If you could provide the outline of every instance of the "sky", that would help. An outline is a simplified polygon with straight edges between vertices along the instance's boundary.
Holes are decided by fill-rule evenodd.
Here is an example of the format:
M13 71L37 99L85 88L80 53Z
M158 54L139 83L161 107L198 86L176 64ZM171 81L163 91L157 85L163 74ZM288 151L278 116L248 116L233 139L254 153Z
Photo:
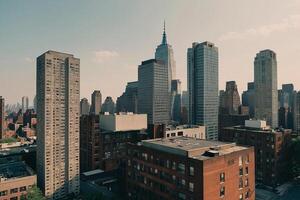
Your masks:
M48 50L53 50L70 53L81 60L81 96L89 99L93 90L101 90L103 97L112 96L114 100L123 93L128 82L137 80L138 65L143 61L154 57L155 48L161 43L164 19L166 23L166 30L169 44L173 46L176 63L177 78L182 81L182 89L186 89L187 70L186 59L187 48L191 47L193 42L211 41L219 48L219 89L224 89L226 81L236 80L240 94L247 88L247 82L253 81L253 61L256 53L264 49L272 49L277 53L278 71L278 89L284 83L294 83L296 89L300 91L300 72L299 68L300 46L300 0L167 0L75 0L53 0L49 1L31 0L0 0L0 96L4 97L9 104L21 102L21 96L29 96L31 105L35 94L36 58Z

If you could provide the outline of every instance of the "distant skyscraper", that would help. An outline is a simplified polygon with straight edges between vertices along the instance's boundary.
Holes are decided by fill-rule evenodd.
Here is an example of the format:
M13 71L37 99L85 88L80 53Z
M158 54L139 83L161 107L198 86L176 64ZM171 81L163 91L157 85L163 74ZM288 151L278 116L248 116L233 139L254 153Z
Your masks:
M276 55L274 51L268 50L264 50L257 53L255 58L254 65L254 81L255 87L254 85L255 91L255 118L262 120L266 120L268 125L274 128L278 127L278 99L277 76L277 64Z
M181 118L181 81L177 79L176 80L172 80L171 91L171 113L172 121L179 122L180 122Z
M29 106L29 100L27 96L23 96L22 99L22 113L25 113L27 110Z
M93 114L94 114L98 115L101 111L102 101L102 95L100 91L99 90L95 90L92 94L91 99L92 103L91 101L91 109L90 107L91 111L89 111Z
M1 95L0 97L0 139L2 139L4 134L4 115L5 109L4 111L5 103L4 97L3 99Z
M138 113L147 114L148 124L165 124L169 123L170 119L170 96L168 78L168 69L164 63L165 62L158 60L153 59L142 62L138 69Z
M279 94L280 106L281 107L289 108L293 108L293 98L294 88L293 84L283 84L282 87L281 94Z
M164 24L164 28L162 42L156 49L155 55L155 59L158 60L162 60L166 66L168 70L168 78L167 76L168 82L168 90L170 95L169 99L170 97L169 103L171 104L173 100L173 97L171 96L172 84L172 80L176 79L176 63L174 59L174 55L172 46L167 42L167 37L165 29L165 22ZM168 106L169 110L170 108L169 113L170 117L172 117L172 105Z
M248 83L247 91L244 91L242 95L242 104L243 106L247 106L249 109L249 114L252 119L254 117L255 101L255 97L254 82L249 82L251 83Z
M68 194L79 194L80 185L79 176L79 133L80 91L80 60L69 54L52 51L48 51L37 58L37 77L36 81L37 95L37 162L38 184L48 199L65 199Z
M107 97L106 98L103 104L102 103L102 108L101 112L103 113L107 112L111 114L114 114L115 112L115 104L112 98L112 97L109 96Z
M213 43L207 42L201 43L193 43L192 48L189 48L187 53L188 79L189 105L189 120L190 124L201 125L206 126L206 138L212 140L217 140L218 136L218 109L219 105L218 92L218 49Z
M137 107L138 85L138 81L134 81L136 82L128 82L126 88L125 92L117 99L116 106L117 112L130 112L137 113Z
M84 98L82 98L80 102L80 115L89 115L90 109L90 105L88 101L88 99Z
M235 81L230 81L226 82L226 89L223 95L222 104L224 105L221 105L221 109L224 115L225 114L231 114L231 115L240 113L239 112L240 102L240 98L239 93L237 87L237 85Z

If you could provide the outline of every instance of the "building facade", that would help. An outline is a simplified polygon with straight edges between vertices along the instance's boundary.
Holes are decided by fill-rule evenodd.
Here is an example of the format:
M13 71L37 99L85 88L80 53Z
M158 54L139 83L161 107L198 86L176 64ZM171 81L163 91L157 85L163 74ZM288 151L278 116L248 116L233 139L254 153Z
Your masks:
M276 186L278 182L279 174L278 168L283 147L289 141L291 130L285 129L279 130L281 129L274 130L267 126L265 121L253 120L246 120L245 124L244 126L226 127L222 129L219 140L227 142L235 142L240 145L247 145L254 146L255 150L255 166L256 180L261 183L271 186Z
M37 80L36 84L37 92L37 159L38 185L48 199L61 199L65 198L69 195L75 195L79 194L79 124L80 100L80 60L69 54L52 51L48 51L37 58Z
M90 113L92 114L99 115L100 111L101 113L102 101L102 95L100 91L98 90L96 90L92 93L91 98L91 108Z
M277 76L277 66L276 53L270 50L264 50L257 53L254 62L254 72L255 106L255 118L261 120L266 120L269 125L274 128L278 128L278 99Z
M195 126L187 125L182 125L176 126L170 125L168 126L167 126L165 131L164 134L164 138L175 137L180 137L180 136L196 138L201 139L205 139L206 134L205 133L205 127L203 126L199 126L193 125Z
M143 199L147 200L154 199L182 199L214 200L223 199L244 199L255 200L254 149L246 147L238 146L233 143L225 143L214 141L209 141L185 137L172 138L149 140L143 141L137 145L129 143L127 160L126 181L126 187L128 199Z
M83 172L99 169L101 168L101 157L99 153L100 149L100 134L99 115L89 114L91 115L82 115L80 118L80 171Z
M207 42L201 43L193 43L192 48L189 48L187 53L188 81L189 107L189 123L195 125L200 125L206 127L206 138L208 139L217 140L218 136L218 109L219 105L218 94L218 49L213 43Z
M147 114L148 124L167 124L170 120L170 95L168 83L168 70L164 62L159 60L152 59L142 62L138 69L138 113L143 114Z

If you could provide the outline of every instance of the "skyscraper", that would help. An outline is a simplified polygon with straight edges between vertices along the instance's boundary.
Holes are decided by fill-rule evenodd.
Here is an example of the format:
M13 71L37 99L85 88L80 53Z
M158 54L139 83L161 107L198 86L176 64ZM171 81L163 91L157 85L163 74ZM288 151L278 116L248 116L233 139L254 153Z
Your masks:
M116 104L117 104L116 106L117 112L130 112L137 113L137 104L138 86L138 82L136 81L134 82L128 82L124 93L119 97L118 98Z
M171 92L171 81L176 78L176 63L174 59L173 50L172 46L171 45L167 43L167 37L165 29L165 25L164 23L164 28L162 42L156 49L155 55L155 59L164 61L168 69L168 73L169 89Z
M101 112L103 113L107 112L111 114L114 114L115 112L115 104L112 98L113 97L108 96L108 98L107 96L103 104L102 105Z
M243 106L247 106L249 109L249 114L252 119L254 117L255 101L255 95L254 86L254 82L249 82L247 86L247 91L244 91L242 95L242 104Z
M0 97L0 139L2 139L4 134L4 113L5 101L3 97L1 95Z
M79 178L79 135L80 89L80 60L69 54L52 51L48 51L37 58L37 77L36 81L37 95L37 163L38 185L43 191L45 195L48 199L61 199L65 198L70 194L79 194L79 189L80 185Z
M255 118L267 121L267 124L274 128L278 127L278 99L277 76L277 66L276 53L270 50L264 50L257 53L254 62L254 78L255 100Z
M176 80L172 80L171 91L171 113L172 121L179 122L180 122L181 118L181 81L177 79Z
M90 111L90 103L89 105L88 99L84 98L82 98L80 102L80 115L88 115Z
M206 138L212 140L217 140L218 136L218 106L219 108L218 99L218 49L213 43L207 42L201 43L193 43L192 48L189 48L187 54L188 82L189 104L189 122L190 124L206 126Z
M147 114L148 124L167 124L170 120L170 107L169 109L170 103L170 97L168 81L168 69L163 61L152 59L151 60L143 61L141 65L139 65L138 72L138 113Z
M226 89L224 93L220 94L221 97L222 95L221 108L222 114L231 114L231 115L239 113L240 99L239 93L237 87L237 85L235 81L229 81L227 82L226 83Z
M91 112L90 110L91 114L93 114L97 115L101 112L102 100L102 95L100 91L99 90L95 90L92 94L91 99Z
M169 101L170 105L168 106L169 110L169 114L171 118L172 116L172 107L171 102L172 104L173 99L171 89L172 91L172 80L175 79L176 79L176 63L174 59L174 55L172 46L167 42L167 37L165 29L165 24L164 22L164 27L162 41L160 45L156 48L155 55L155 59L163 61L166 66L168 70L168 78L167 76L168 84L169 97L170 99Z
M24 114L27 110L29 106L29 100L27 96L23 96L22 99L22 113Z

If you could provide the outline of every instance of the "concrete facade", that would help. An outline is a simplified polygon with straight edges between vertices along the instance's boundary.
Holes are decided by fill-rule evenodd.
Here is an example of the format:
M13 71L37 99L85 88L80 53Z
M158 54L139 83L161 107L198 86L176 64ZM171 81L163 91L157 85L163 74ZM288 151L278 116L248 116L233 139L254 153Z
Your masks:
M75 195L79 194L79 124L80 102L80 60L69 54L52 51L48 51L37 58L37 78L36 82L37 94L37 159L38 185L48 199L59 199L66 198L69 194Z
M117 114L114 114L100 115L100 128L109 131L123 131L136 130L140 130L147 129L147 115L145 114L122 113L121 113Z

